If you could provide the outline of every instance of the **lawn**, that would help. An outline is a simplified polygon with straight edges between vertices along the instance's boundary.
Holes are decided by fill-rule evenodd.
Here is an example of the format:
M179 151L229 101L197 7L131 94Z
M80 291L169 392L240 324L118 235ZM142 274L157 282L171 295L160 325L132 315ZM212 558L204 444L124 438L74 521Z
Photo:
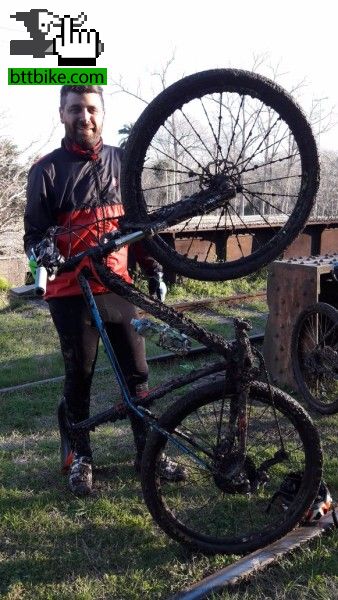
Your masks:
M49 383L0 394L0 451L1 455L0 522L0 597L6 600L84 600L109 599L116 600L163 599L208 574L234 561L234 556L206 557L186 550L170 539L155 526L143 502L138 478L133 469L134 451L128 422L122 421L101 427L92 435L95 458L95 493L87 499L77 499L67 490L67 483L59 468L59 445L55 414L57 402L62 393L62 381ZM218 596L223 599L260 600L266 599L333 600L338 598L338 535L333 533L300 550L256 577L250 582ZM10 308L3 295L0 316L1 342L1 387L62 375L62 366L57 347L57 340L47 312L39 306L26 304ZM321 430L325 455L325 477L331 489L338 491L337 429L338 415L323 417L311 414ZM199 314L197 319L207 326L229 331L228 317L234 313L254 317L256 331L264 324L264 304L220 309L216 325L211 315ZM106 370L98 371L94 377L92 409L96 411L105 408L118 393ZM151 384L163 383L163 374L182 373L206 363L209 359L205 357L192 362L185 359L163 364L153 364L151 371ZM99 367L107 366L102 352L99 359ZM148 353L156 353L156 347L151 346Z

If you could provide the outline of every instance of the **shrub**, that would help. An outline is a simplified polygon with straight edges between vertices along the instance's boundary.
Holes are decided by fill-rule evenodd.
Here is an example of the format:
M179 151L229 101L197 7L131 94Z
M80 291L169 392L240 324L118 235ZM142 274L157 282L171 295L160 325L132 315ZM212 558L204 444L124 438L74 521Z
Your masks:
M0 276L0 291L8 291L10 288L11 287L9 283L5 278Z

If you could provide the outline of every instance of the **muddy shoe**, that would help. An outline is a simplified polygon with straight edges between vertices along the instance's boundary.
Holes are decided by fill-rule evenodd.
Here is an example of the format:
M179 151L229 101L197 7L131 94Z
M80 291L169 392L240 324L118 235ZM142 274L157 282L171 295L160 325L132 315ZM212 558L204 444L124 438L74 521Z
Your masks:
M76 455L71 465L69 473L69 485L70 489L75 495L80 496L84 496L90 494L92 490L92 462L90 458L85 456Z

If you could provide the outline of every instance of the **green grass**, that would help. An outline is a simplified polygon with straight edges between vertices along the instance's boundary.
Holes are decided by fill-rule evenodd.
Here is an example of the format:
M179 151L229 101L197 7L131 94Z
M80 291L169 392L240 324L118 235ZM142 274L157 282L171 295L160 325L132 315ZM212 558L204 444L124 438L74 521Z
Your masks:
M59 340L47 307L39 304L20 300L10 303L7 293L0 292L0 388L7 387L63 375L64 370L62 357L59 348ZM102 348L100 347L97 364L98 368L106 367L108 363ZM160 352L153 343L149 342L148 356L154 355Z
M198 298L223 297L232 296L241 293L254 293L257 291L262 291L266 289L266 280L267 272L265 268L260 271L252 275L234 280L222 282L209 282L193 280L193 279L180 278L179 283L170 286L169 291L169 301L189 300Z
M143 502L139 480L133 470L134 448L128 422L122 421L101 427L92 434L92 443L95 456L95 493L88 499L77 499L68 490L66 481L59 471L59 443L56 422L56 404L62 393L62 381L0 394L0 597L6 600L96 600L100 599L119 600L164 600L176 592L235 560L233 556L207 557L188 551L170 539L155 526ZM336 532L299 550L241 586L221 594L217 598L241 600L336 600L338 583L338 537ZM1 387L62 373L62 363L59 358L58 341L47 311L24 304L11 309L3 295L0 313L1 344ZM325 478L337 498L338 486L337 430L338 415L324 417L312 414L321 431L325 456ZM118 393L107 372L97 372L93 381L92 411L104 410ZM170 363L154 365L151 370L151 385L163 383L163 379L205 364L208 359L202 358L192 363L186 358ZM266 304L260 300L237 307L217 306L218 319L236 315L255 319L255 329L262 326ZM226 322L214 324L214 315L196 314L203 324L231 334L230 324ZM165 400L158 404L158 413L165 409ZM105 365L105 355L100 355L100 366ZM156 346L150 346L149 353L155 352Z
M108 425L98 429L92 436L96 463L94 495L87 499L76 499L67 489L67 483L59 471L58 442L55 414L56 401L61 394L61 385L57 383L2 395L0 407L0 469L2 486L0 492L0 597L9 600L43 599L56 600L75 598L80 600L101 598L118 600L163 599L208 574L232 562L234 557L221 556L209 558L189 552L168 538L154 525L142 499L140 484L133 470L134 448L127 422L118 422L116 428ZM256 600L265 598L333 600L337 573L338 536L334 534L298 551L241 588L220 597ZM328 442L324 436L326 455L326 477L331 486L336 477L338 464L330 433L337 429L338 417L317 418L319 426L323 420L324 433L328 432ZM95 375L93 387L93 410L103 409L116 391L104 373ZM158 365L152 371L152 384L162 382L164 368ZM179 366L166 365L166 372L184 371L185 362Z
M47 307L35 302L19 301L10 304L6 293L0 293L0 388L59 376L63 376L63 361L59 349L59 340ZM225 304L221 304L211 307L207 314L204 309L186 313L201 325L227 337L233 335L231 318L236 315L249 319L253 326L253 332L262 331L265 325L265 317L256 313L263 313L267 310L265 302L259 300L232 307ZM147 340L147 356L154 356L167 352L167 349L159 348L152 340ZM101 368L107 367L108 363L102 348L100 347L97 366ZM169 293L168 301L174 301L175 297ZM209 284L217 288L217 284ZM194 347L198 342L193 342Z

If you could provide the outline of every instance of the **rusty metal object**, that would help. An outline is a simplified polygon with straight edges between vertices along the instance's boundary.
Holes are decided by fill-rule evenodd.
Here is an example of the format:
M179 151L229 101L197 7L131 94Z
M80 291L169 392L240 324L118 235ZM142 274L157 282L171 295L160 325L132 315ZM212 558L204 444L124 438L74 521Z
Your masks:
M316 524L309 526L303 526L292 531L283 538L264 548L260 549L211 575L169 598L168 600L200 600L220 591L225 588L239 584L243 580L268 566L278 560L284 555L305 543L320 536L326 531L332 528L334 523L331 511Z
M262 291L257 293L249 294L239 294L222 298L222 297L207 298L198 300L187 301L181 302L176 302L170 306L176 310L180 312L182 311L205 307L214 304L225 304L241 302L241 301L246 300L261 298L266 299L266 291Z
M267 289L267 298L269 309L269 313L264 340L264 355L267 367L274 381L281 385L288 385L296 389L291 361L291 337L293 328L299 314L308 306L317 302L321 293L321 278L331 272L334 261L338 259L338 254L318 256L302 257L294 259L275 261L270 268Z
M266 217L266 222L255 215L243 217L235 223L236 234L227 222L219 223L211 216L206 216L196 233L196 224L192 219L184 225L184 229L181 224L168 230L162 234L168 242L181 254L203 261L214 261L216 256L219 260L227 260L232 261L248 255L255 251L262 243L266 243L283 223L283 218L276 215ZM323 255L328 252L338 252L338 217L332 218L313 218L309 220L303 231L283 253L283 258L291 258L300 256ZM175 274L168 269L165 269L166 279L171 282L175 281Z

